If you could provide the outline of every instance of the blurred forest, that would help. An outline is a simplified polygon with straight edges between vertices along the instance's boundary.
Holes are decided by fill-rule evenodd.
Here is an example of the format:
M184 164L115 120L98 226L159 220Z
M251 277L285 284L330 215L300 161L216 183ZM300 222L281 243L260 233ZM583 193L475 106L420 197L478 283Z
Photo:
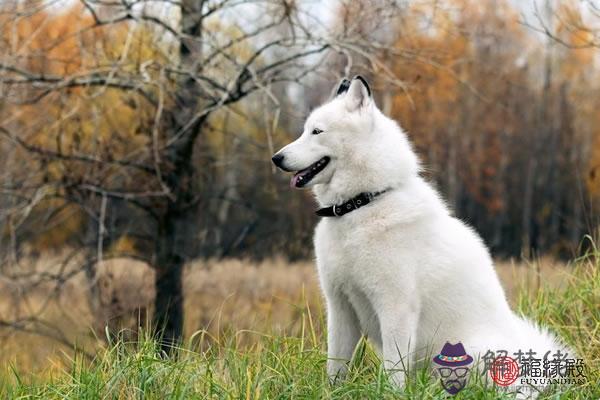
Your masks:
M51 282L54 294L73 276L83 273L90 291L90 310L100 309L97 266L111 258L131 258L151 266L155 272L154 321L169 339L182 334L182 268L194 259L232 257L306 259L312 256L312 230L317 221L310 193L289 190L286 177L274 170L269 160L274 151L297 136L309 111L326 99L341 77L359 73L369 77L379 108L396 119L408 133L423 160L424 172L438 187L455 213L476 228L497 257L545 254L565 258L580 254L583 235L596 236L600 195L600 5L592 1L425 0L421 1L376 0L316 2L305 1L169 0L88 0L70 1L14 0L0 4L0 275L6 280L34 286ZM5 326L30 329L31 314L3 316ZM49 257L62 260L46 272L27 267L32 261Z

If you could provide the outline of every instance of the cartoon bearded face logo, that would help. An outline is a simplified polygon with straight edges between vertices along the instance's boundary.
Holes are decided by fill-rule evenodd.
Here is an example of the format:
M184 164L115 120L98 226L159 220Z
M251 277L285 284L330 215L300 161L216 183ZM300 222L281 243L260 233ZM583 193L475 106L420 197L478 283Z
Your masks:
M441 379L442 387L450 394L456 394L465 387L468 379L469 364L473 363L473 358L465 352L464 345L460 342L453 345L447 341L439 354L433 358L433 362L437 364L437 372Z

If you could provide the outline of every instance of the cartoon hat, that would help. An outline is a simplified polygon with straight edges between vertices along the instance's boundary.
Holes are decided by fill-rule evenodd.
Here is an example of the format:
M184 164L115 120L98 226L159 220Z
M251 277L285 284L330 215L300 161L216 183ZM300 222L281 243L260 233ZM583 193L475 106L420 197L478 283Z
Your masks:
M470 355L466 354L463 344L459 342L453 345L448 342L446 342L442 349L440 353L432 359L436 364L444 366L463 366L472 363L473 359Z

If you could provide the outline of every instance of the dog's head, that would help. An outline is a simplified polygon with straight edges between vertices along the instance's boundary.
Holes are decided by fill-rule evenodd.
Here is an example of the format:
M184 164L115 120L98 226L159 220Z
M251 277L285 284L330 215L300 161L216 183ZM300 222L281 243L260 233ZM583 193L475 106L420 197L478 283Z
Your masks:
M313 111L305 123L303 132L298 139L284 147L272 157L273 162L284 171L294 172L290 184L293 188L305 188L314 186L318 197L326 192L331 192L328 201L365 191L385 189L382 185L393 186L397 178L404 173L416 173L417 161L404 134L395 123L380 112L373 101L371 90L364 78L357 76L351 80L344 79L335 87L333 98Z

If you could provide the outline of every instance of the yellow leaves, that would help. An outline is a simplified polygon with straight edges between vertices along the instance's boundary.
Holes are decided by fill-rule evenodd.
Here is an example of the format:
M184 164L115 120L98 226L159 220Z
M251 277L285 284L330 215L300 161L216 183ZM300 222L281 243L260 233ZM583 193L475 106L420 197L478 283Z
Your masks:
M600 106L600 101L597 96L598 87L594 84L600 77L596 66L597 62L598 48L593 46L595 36L594 31L595 27L586 20L581 2L571 1L562 2L557 9L556 14L557 27L554 34L560 43L555 50L559 55L560 61L558 68L558 73L562 80L568 88L567 96L570 103L575 105L577 111L574 122L576 130L580 132L586 132L586 137L581 136L577 138L590 144L589 153L586 157L589 161L584 179L586 188L594 199L600 198L600 129L600 114L598 110Z
M82 32L83 28L91 25L92 20L88 17L84 17L80 7L73 7L68 13L53 13L37 12L14 21L4 21L2 35L5 42L10 45L10 54L19 57L30 71L47 74L67 74L79 70L81 66L81 43L90 40L90 32Z
M27 105L16 105L7 110L21 138L32 145L65 155L85 155L101 160L111 160L124 157L137 151L149 142L154 109L134 91L91 85L55 90L35 103ZM93 27L93 18L80 6L74 6L64 12L50 13L39 12L20 19L12 29L3 29L4 40L15 44L13 48L17 58L24 60L21 67L33 73L42 73L46 76L61 76L68 80L74 77L94 77L95 70L104 75L126 78L129 72L134 77L142 66L161 61L166 57L152 42L154 35L146 30L142 24L130 25L126 23L112 24L106 27ZM91 172L83 167L71 168L72 164L63 160L55 160L48 163L48 174L55 179L66 173L83 175ZM154 71L147 71L147 80L152 83ZM24 87L33 94L37 92L33 87ZM149 87L148 91L157 90Z
M37 207L36 213L40 214L40 219L45 222L37 225L31 228L37 230L30 235L32 247L39 251L44 250L57 248L67 242L71 238L79 236L83 228L83 224L85 219L80 208L74 205L66 204L63 200L57 199L51 199L45 201Z
M507 95L507 83L526 85L527 75L514 67L515 60L521 55L521 43L525 43L517 13L502 1L494 8L490 4L467 0L449 0L435 3L417 3L411 10L419 18L409 18L394 46L406 56L394 60L394 72L406 85L406 91L396 90L393 94L392 113L407 130L427 165L435 171L442 182L457 187L455 182L460 181L460 189L485 207L491 213L503 212L505 203L500 193L502 189L502 148L501 135L514 130L514 120L504 112L501 102Z
M206 35L210 37L211 45L217 47L217 45L224 48L223 49L226 53L240 59L240 61L247 61L251 54L253 54L253 49L249 48L246 41L242 39L247 33L242 30L235 25L224 23L220 20L213 18L206 23Z
M123 167L112 161L122 160L143 163L148 156L148 148L152 135L155 107L136 91L95 84L69 86L75 79L92 80L107 77L115 82L126 82L131 86L137 86L151 93L156 93L157 64L163 62L167 56L152 40L157 36L143 24L130 24L126 22L96 27L90 14L80 6L76 5L63 10L41 11L25 15L14 21L2 21L0 28L1 45L8 62L34 76L43 75L49 82L15 85L7 99L11 100L18 96L30 99L42 94L38 100L29 104L11 104L8 100L3 106L4 126L21 141L40 151L29 152L16 145L13 180L26 181L28 186L44 185L63 188L56 196L64 196L66 200L42 201L34 207L32 220L47 219L40 231L31 234L34 247L48 248L63 245L70 239L77 237L84 223L89 222L89 216L81 214L77 205L68 205L68 201L90 202L68 194L69 188L85 183L113 186L138 182L138 189L148 183L140 180L138 170Z
M592 27L586 25L578 1L563 2L554 12L555 25L550 28L559 41L538 37L524 27L518 14L508 2L489 3L466 0L446 0L434 3L416 3L411 10L418 18L407 18L395 44L398 53L404 55L393 60L394 72L405 84L405 90L396 89L392 92L385 84L380 88L392 97L392 113L406 129L438 181L483 205L488 213L504 212L511 198L505 193L523 183L509 175L511 168L523 168L535 150L520 147L518 143L533 148L547 144L532 144L537 140L558 140L558 144L548 147L554 153L547 156L553 161L542 167L560 170L557 174L572 174L573 182L562 182L577 188L584 181L595 202L600 198L600 124L597 63L598 49L585 48L593 38ZM555 182L544 182L549 188Z
M593 65L595 54L597 50L590 45L594 40L594 32L584 23L582 14L579 6L571 1L563 2L558 8L557 13L558 25L556 29L556 34L557 38L565 46L569 46L568 50L560 47L559 51L568 51L568 55L561 65L561 73L568 79L581 79L586 71L590 69Z
M588 171L585 182L586 183L586 187L590 194L595 198L600 198L600 132L596 130L595 135L595 139L591 148L590 163L588 167Z
M130 236L126 235L123 235L112 245L109 251L109 254L137 254L138 250L136 240Z

